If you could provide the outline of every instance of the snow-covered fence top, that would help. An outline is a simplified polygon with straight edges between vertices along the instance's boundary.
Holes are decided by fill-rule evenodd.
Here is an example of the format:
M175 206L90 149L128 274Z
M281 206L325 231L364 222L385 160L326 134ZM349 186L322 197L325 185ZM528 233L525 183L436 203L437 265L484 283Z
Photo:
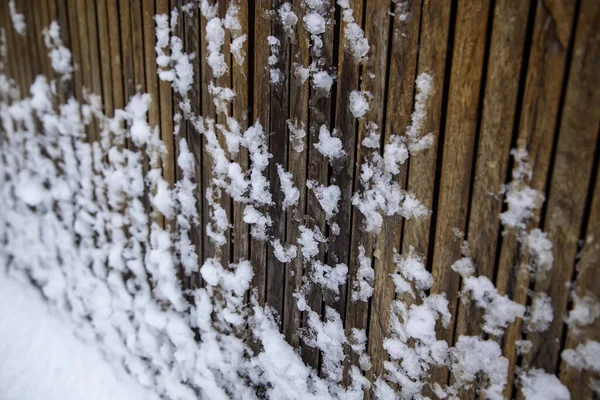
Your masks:
M0 275L33 283L56 309L70 317L81 339L99 344L107 359L165 398L363 398L476 398L591 398L600 391L600 241L600 186L598 179L600 104L600 7L599 1L270 0L241 1L129 0L1 0L0 11Z

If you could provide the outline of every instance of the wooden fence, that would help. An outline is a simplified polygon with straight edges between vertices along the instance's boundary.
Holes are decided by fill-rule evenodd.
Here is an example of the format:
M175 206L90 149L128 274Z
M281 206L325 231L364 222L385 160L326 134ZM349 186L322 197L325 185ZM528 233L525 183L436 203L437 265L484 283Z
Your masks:
M559 353L588 339L600 340L600 321L577 333L567 327L563 319L573 305L573 294L600 296L600 185L598 181L600 102L600 3L596 0L447 0L349 0L356 21L363 28L371 46L365 63L356 63L345 43L341 9L332 0L331 19L323 36L323 57L338 77L328 97L321 96L294 73L294 64L310 65L310 34L298 23L291 38L280 23L270 20L267 12L280 6L281 0L239 2L241 30L249 36L243 48L248 62L240 65L225 57L230 72L217 79L218 86L230 87L237 93L229 112L245 129L258 119L268 133L269 150L273 155L268 171L276 204L282 202L276 163L287 167L300 191L299 210L323 232L328 232L328 250L318 252L318 261L348 264L348 281L338 298L313 290L306 296L311 309L323 311L326 305L339 312L347 332L355 327L367 330L372 377L384 373L383 363L388 356L381 343L389 334L390 305L396 296L390 274L395 271L394 252L407 253L411 247L424 256L435 281L430 293L446 293L453 319L448 329L438 328L438 336L452 343L461 335L481 335L482 312L471 302L460 301L461 277L449 268L460 257L463 238L478 275L489 277L501 293L520 303L531 304L530 289L550 295L555 318L546 331L525 333L521 318L509 327L501 341L504 355L511 363L506 398L517 395L513 380L515 368L537 367L558 374L575 399L591 398L590 374L563 366ZM8 1L1 1L1 26L6 28L9 51L8 72L25 92L37 74L54 76L40 32L55 19L60 23L64 44L71 49L76 66L73 80L62 89L79 97L84 87L101 96L108 115L139 90L152 95L150 123L158 126L169 153L163 172L171 185L182 175L176 166L177 144L173 139L173 117L178 101L169 83L157 79L154 15L185 4L185 0L17 0L28 27L25 37L15 34L8 11ZM416 76L425 72L432 76L434 92L427 103L424 131L435 133L435 145L404 163L396 181L433 211L422 219L384 218L382 232L374 236L361 229L363 216L353 207L351 198L359 183L359 168L366 156L362 143L370 121L381 128L383 142L406 131L413 109ZM259 300L277 309L285 338L295 346L301 346L304 361L318 368L319 351L302 344L296 332L305 322L292 294L302 284L303 266L299 258L285 265L274 257L269 243L252 239L242 217L242 206L226 197L221 200L232 224L221 258L228 262L244 258L252 260ZM541 228L553 243L554 264L550 273L531 279L519 269L528 257L514 233L504 233L498 215L507 208L498 190L512 179L513 161L509 151L518 147L527 149L532 170L529 186L544 193L546 200L526 228ZM206 58L206 20L194 6L189 13L180 13L176 34L183 39L184 51L196 53L191 109L196 113L223 122L206 90L213 79ZM188 139L201 178L197 195L204 227L209 215L205 194L211 160L203 151L205 142L187 122L179 134ZM308 179L341 187L339 211L332 221L339 225L339 236L330 232L322 209L303 183ZM350 302L349 295L357 269L360 244L375 268L374 294L370 302ZM332 164L314 148L322 124L339 129L347 158ZM298 240L300 220L291 213L272 213L272 233L292 244ZM280 40L278 67L283 73L283 83L276 86L268 84L270 48L266 43L269 35ZM309 128L308 143L301 152L291 151L287 119L297 120ZM359 120L351 116L348 95L357 89L371 92L370 110ZM200 230L192 234L201 259L214 255L215 247ZM530 339L534 347L528 354L518 355L515 340ZM446 382L447 370L433 371L432 381ZM300 0L291 5L301 21L305 12ZM248 153L239 152L236 161L247 168ZM230 2L218 1L218 11L223 18ZM222 52L229 56L230 37L228 32ZM200 277L184 282L189 286L201 285ZM474 398L474 391L465 391L459 397Z

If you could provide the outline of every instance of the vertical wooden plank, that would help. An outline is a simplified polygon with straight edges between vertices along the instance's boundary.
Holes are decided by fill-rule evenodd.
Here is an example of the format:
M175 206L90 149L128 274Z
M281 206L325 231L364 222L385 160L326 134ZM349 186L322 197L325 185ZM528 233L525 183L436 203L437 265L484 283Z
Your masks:
M470 189L471 166L479 106L479 97L487 26L483 21L488 21L489 1L474 2L459 0L458 4L454 43L444 144L434 244L432 273L434 282L431 290L432 294L445 293L449 303L449 309L454 318L448 328L437 327L437 337L452 344L453 324L456 315L457 299L460 276L450 269L451 264L461 257L461 243L455 237L453 229L465 230ZM432 375L433 381L444 382L447 371L436 369Z
M556 0L551 2L538 1L535 10L535 18L527 69L525 88L518 131L518 146L527 149L533 173L528 186L544 193L550 165L556 123L558 114L568 47L575 6L571 1ZM514 232L509 232L503 237L496 281L496 286L500 294L506 294L515 302L526 304L530 278L528 272L521 268L523 250ZM510 398L517 363L519 359L515 342L521 339L522 321L519 319L506 330L503 340L503 355L509 359L508 383L504 395ZM531 220L528 229L536 227L540 215L538 210Z
M144 38L142 12L142 5L141 0L129 0L131 33L132 47L132 68L133 72L134 94L140 91L146 93L145 76L144 43Z
M68 47L71 51L72 57L72 61L74 70L72 79L73 83L74 96L80 103L82 100L82 96L83 76L84 72L82 64L82 58L80 42L82 38L79 33L79 29L78 12L76 0L65 0L65 9L68 20L68 25L61 27L69 37Z
M170 82L166 81L159 81L160 117L161 139L167 149L167 153L164 158L162 167L163 173L163 177L170 186L174 185L175 181L175 162L173 152L174 147L173 128L173 105L172 92ZM157 14L166 14L170 22L169 0L156 0L155 6Z
M99 50L100 54L99 58L100 62L100 76L102 84L102 96L105 116L114 116L113 87L111 65L110 42L107 0L98 0L96 3L96 10L98 22L98 28Z
M529 333L527 337L533 344L531 352L524 357L523 367L543 368L553 374L558 366L564 322L562 316L566 313L569 291L565 284L571 280L577 251L585 205L591 174L598 137L598 124L600 120L600 90L589 90L600 83L600 46L598 26L600 19L600 6L596 1L583 0L579 13L573 53L560 125L544 224L544 229L553 244L554 266L548 273L537 272L535 278L535 292L546 292L551 297L555 318L546 331Z
M403 135L410 123L413 106L413 101L419 32L419 26L421 15L421 2L415 0L396 5L392 41L388 44L391 48L389 63L389 77L386 115L383 136L385 145L393 135ZM383 347L384 338L389 337L389 325L391 304L395 297L395 287L390 275L394 273L396 266L394 262L394 256L400 248L403 218L399 215L384 217L381 232L376 236L375 255L375 273L374 290L371 311L371 320L369 332L369 346L373 364L373 373L379 375L384 373L383 363L388 360L388 353ZM406 187L407 163L400 167L400 172L394 179L402 187Z
M265 133L270 132L269 122L270 122L269 98L270 92L270 86L264 83L269 81L268 62L268 58L270 54L270 49L267 43L267 38L271 33L271 26L267 12L270 8L270 0L256 0L254 3L254 39L252 45L254 49L253 72L253 86L251 89L253 92L253 122L259 121L262 125ZM251 238L250 244L251 260L254 271L252 286L257 288L257 292L259 304L264 304L266 300L267 256L267 242ZM267 135L267 145L269 140Z
M389 36L389 23L390 1L366 0L363 12L365 37L369 40L370 49L367 58L362 67L361 90L370 92L373 96L369 110L358 124L358 133L355 144L356 145L354 171L354 193L362 188L359 177L361 166L372 151L363 147L361 143L367 134L367 123L374 123L381 127L383 120L383 105L385 98L385 86L387 55L387 40ZM375 239L375 235L364 230L364 216L355 208L352 215L350 258L348 282L348 288L352 288L359 266L358 259L359 247L363 245L366 258L372 258ZM355 302L347 301L346 306L345 327L346 333L350 335L353 328L365 330L370 335L368 324L369 318L369 304L365 302ZM369 354L373 351L371 344L367 343ZM369 379L373 374L373 369L371 369ZM375 279L377 279L377 271L375 271ZM374 78L370 74L375 74Z
M300 78L293 73L295 64L306 66L310 64L309 50L310 42L309 34L304 27L302 21L305 14L305 9L302 5L304 0L294 0L292 9L298 18L298 22L294 27L294 40L291 51L292 61L290 76L290 123L297 124L298 128L308 129L309 82L302 84ZM299 226L304 224L303 218L306 208L307 140L305 136L302 140L296 140L289 148L287 169L292 175L293 184L300 191L299 200L294 209L287 210L287 242L296 245L299 237ZM284 306L283 317L283 332L286 339L293 347L298 348L300 343L298 332L301 324L301 313L297 307L297 300L293 295L301 286L303 267L302 257L300 255L286 265ZM302 151L293 150L294 145L302 143Z
M332 102L331 93L325 96L313 88L311 83L311 98L309 115L308 146L308 167L307 178L327 187L328 181L329 162L327 158L317 150L314 145L318 142L320 126L325 125L330 131L334 130L331 124ZM326 236L327 222L325 214L312 190L307 190L307 209L306 214L308 226L310 230L315 226ZM332 65L333 55L333 42L334 36L333 25L326 25L322 38L323 44L321 58L325 67ZM309 308L317 314L321 314L324 294L320 287L312 283L306 296L306 301ZM305 363L318 369L319 355L319 350L313 347L302 345L302 357ZM325 263L325 252L323 246L319 246L319 254L313 259ZM324 19L334 18L333 10L335 2L331 0L329 12L324 11ZM305 312L303 316L303 322L306 326L309 314ZM316 59L313 54L312 61Z
M587 229L584 237L585 243L581 252L581 257L577 265L577 277L575 289L575 294L578 298L582 299L588 296L597 301L600 290L600 270L598 266L600 259L600 215L600 175L597 175L589 219ZM593 381L598 376L592 371L585 371L570 367L563 361L560 367L560 376L561 380L569 390L572 399L591 399L595 397L592 387ZM564 349L573 349L589 340L600 341L600 319L596 319L591 325L574 329L569 329Z
M486 79L481 123L471 201L471 207L466 235L469 242L468 256L472 258L475 269L474 276L484 276L493 281L497 243L500 224L498 216L502 210L503 198L496 195L505 182L515 115L521 65L527 25L529 4L525 2L515 2L498 0L495 5L488 66ZM455 336L482 336L483 313L474 301L459 302ZM461 389L459 397L464 398L475 398L475 385L469 389Z
M201 61L201 69L202 95L201 99L202 109L202 115L205 121L209 118L214 121L215 115L214 105L211 98L207 93L207 89L212 77L212 73L207 61L207 49L206 30L207 20L203 15L201 21L202 42L201 43L202 54ZM214 257L215 249L205 232L206 226L210 220L209 212L210 208L205 196L207 190L210 186L211 178L211 160L208 154L203 153L202 162L202 195L203 226L201 227L203 240L204 258ZM204 136L202 142L204 148L206 148L207 142Z
M246 55L244 61L241 65L234 61L231 62L232 87L236 94L232 106L232 114L234 119L238 122L241 132L246 131L249 125L249 117L251 110L249 110L249 66L252 61L248 58L249 50L249 17L250 7L249 2L239 1L239 14L238 16L241 28L240 34L246 34L247 36L242 46L242 53ZM233 238L234 244L233 262L237 263L242 260L248 260L250 256L249 239L249 231L248 226L243 220L243 213L245 206L240 202L234 202L232 218L233 220ZM249 166L249 162L248 151L242 147L238 153L234 156L234 161L238 163L242 170L247 170Z
M215 83L218 87L230 88L232 86L231 77L231 58L230 49L231 35L228 29L225 29L224 43L220 51L225 55L225 62L227 66L227 72L217 79ZM231 238L232 230L228 227L224 233L226 239L225 244L221 247L220 252L221 265L227 269L231 260L233 243ZM230 225L232 221L232 213L233 201L229 195L223 191L219 202L221 206L227 213L227 219ZM228 1L217 1L218 15L221 19L225 18L228 9L233 2ZM231 115L231 105L227 105L227 113L221 113L217 111L217 123L227 127L227 116ZM218 135L221 147L226 148L225 141L223 135Z
M201 60L203 57L203 49L201 48L200 13L197 7L192 7L190 15L185 14L185 51L188 53L195 53L196 57L192 62L194 74L194 80L189 95L193 115L201 115L201 96L203 96L201 82ZM201 191L202 167L203 152L202 145L202 139L199 132L197 132L191 123L187 122L187 139L190 151L193 154L195 163L195 180L196 188L194 192L196 200L196 207L199 218L199 224L197 228L193 227L191 231L191 240L197 251L199 262L202 263L203 259L202 238L204 225L202 219L203 192ZM190 278L190 285L192 288L200 286L201 282L200 273Z
M451 72L446 69L446 58L448 54L449 30L452 2L438 2L434 0L423 0L417 74L428 73L432 79L432 92L426 105L426 115L423 126L423 134L432 133L436 136L433 146L410 157L408 161L409 165L407 191L411 193L429 209L433 208L436 179L435 173L437 161L438 147L441 143L443 133L442 108L445 86L445 77ZM430 255L435 242L430 243L433 214L404 221L402 244L402 253L409 253L411 245L417 254ZM428 388L424 388L424 394L434 398L434 394ZM427 260L429 266L432 260Z
M347 22L340 22L339 38L338 55L338 78L336 102L335 127L340 131L340 137L346 157L333 160L331 172L330 183L340 186L341 196L338 206L339 211L331 221L339 226L339 234L329 233L328 263L332 265L336 263L345 263L349 268L349 274L346 285L341 289L339 301L335 302L333 308L339 312L342 322L346 319L347 304L351 302L352 283L356 275L351 272L357 268L356 259L350 259L350 246L353 234L352 227L352 203L354 176L355 154L357 126L356 119L350 110L349 93L360 89L360 64L355 58L350 48L345 45ZM349 4L354 20L360 25L363 19L363 0L351 0ZM349 365L358 365L358 357L355 352L351 352L344 360L344 384L349 384ZM351 329L346 329L346 336L351 337L352 333Z
M87 11L86 0L76 0L74 21L76 25L72 25L71 35L72 34L78 35L79 47L79 54L80 56L78 64L81 71L81 90L93 91L92 82L92 71L90 45L90 38L88 34L89 22L87 18ZM95 141L97 138L95 126L93 124L86 127L86 132L88 136L88 141Z
M135 93L135 81L133 60L132 37L131 15L130 0L119 0L119 6L120 31L121 39L121 54L123 77L124 100L126 105Z
M118 6L118 0L107 0L107 15L109 39L109 46L111 65L111 83L113 95L113 104L115 109L119 109L123 108L124 104L123 73L122 68L121 45L120 36L119 13Z
M91 93L101 96L103 95L102 87L100 62L97 14L97 11L95 5L95 0L86 0L84 6L85 13L81 13L87 17L85 24L87 25L87 35L88 39L87 44L89 57L88 58L89 67L88 88ZM99 131L98 122L94 117L94 120L90 127L90 132L95 141L99 139Z
M44 2L39 2L36 7L35 5L30 3L26 5L24 11L26 14L26 22L28 25L28 36L29 48L32 55L32 79L35 79L40 74L50 78L47 74L49 65L42 32L44 28L42 21L42 15L46 13Z
M276 66L282 73L283 81L276 84L271 84L270 96L269 151L273 156L270 161L268 169L272 198L274 205L270 214L272 219L271 235L285 242L286 234L286 221L285 214L280 211L284 198L276 165L287 166L288 150L287 120L289 108L290 46L290 40L279 17L276 13L271 24L272 36L279 40L279 50ZM285 265L276 258L273 253L273 248L269 242L267 249L267 288L266 301L283 317L283 306L285 270ZM284 1L280 0L272 0L272 9L277 11ZM282 324L283 318L278 321Z

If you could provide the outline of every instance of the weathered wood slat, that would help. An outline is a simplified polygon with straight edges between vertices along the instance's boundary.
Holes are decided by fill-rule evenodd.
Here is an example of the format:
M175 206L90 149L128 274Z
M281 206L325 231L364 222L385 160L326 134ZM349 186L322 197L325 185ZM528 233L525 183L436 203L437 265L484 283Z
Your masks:
M445 293L449 303L449 309L453 317L448 328L438 327L438 337L452 344L460 277L449 267L461 257L461 241L456 238L455 229L465 230L470 192L470 181L472 157L474 149L481 80L486 36L486 24L481 22L488 20L489 1L473 2L459 0L457 12L461 17L456 21L450 81L449 94L440 183L433 257L433 283L431 294ZM432 373L434 381L445 381L446 372L443 370Z
M313 181L317 184L328 186L329 161L320 151L314 145L319 142L319 130L323 125L330 131L334 131L331 125L332 109L332 93L323 94L321 89L314 89L312 79L305 84L311 85L310 94L310 104L308 132L307 131L308 141L307 179ZM327 219L324 211L318 201L313 190L307 189L307 199L306 222L309 229L316 227L326 238L327 234ZM311 52L311 62L316 61L319 57L323 62L323 69L328 71L328 66L332 65L333 59L333 47L334 33L333 26L329 24L325 28L325 32L321 35L323 41L322 54L317 57ZM306 301L311 310L318 314L322 314L322 308L326 293L316 285L311 285L306 296ZM302 359L314 368L318 369L319 349L308 346L302 346ZM325 263L325 252L323 246L319 246L319 253L314 259ZM334 18L333 11L335 4L333 0L330 3L330 11L325 13L325 19ZM303 321L306 326L309 313L305 312L303 316ZM310 267L304 271L310 273Z
M299 226L304 224L303 218L306 208L306 183L307 137L293 141L289 149L287 170L292 174L293 185L299 190L299 199L297 205L287 210L287 242L296 245L299 237ZM299 347L300 339L297 333L301 325L301 313L298 309L294 294L301 286L303 267L302 255L298 254L297 258L286 264L285 287L283 313L283 332L287 341L295 347ZM290 77L290 103L289 112L290 122L303 129L308 129L309 84L302 84L298 75L292 73ZM304 28L302 24L298 22L293 29L293 40L291 46L292 72L296 65L306 66L310 64L309 51L310 41L308 32ZM303 0L294 0L293 5L293 10L297 16L299 22L303 20L305 9L301 5ZM291 147L302 144L302 151L297 151Z
M575 290L575 296L580 299L589 297L598 301L598 295L600 291L600 270L597 266L600 261L600 224L600 176L596 170L596 179L590 215L584 238L585 243L581 252L581 257L576 265L577 271L577 276ZM563 361L560 366L560 379L570 391L572 399L590 399L594 397L593 386L593 379L597 378L592 371L582 371L569 366ZM600 319L596 319L591 325L577 328L569 328L564 349L573 349L589 340L600 341ZM594 37L593 33L590 38Z
M193 62L194 81L188 96L191 102L191 110L194 115L201 115L201 98L203 94L201 76L201 59L203 55L201 36L200 11L194 7L189 13L185 13L184 17L185 25L185 32L184 47L187 54L195 53L195 58ZM202 139L199 133L190 122L186 122L187 126L187 140L190 152L194 155L195 167L195 181L196 187L194 191L199 222L198 227L193 227L190 234L192 243L195 246L199 261L204 259L202 237L205 224L202 219L203 211L202 173L203 152ZM191 276L189 282L190 288L201 287L202 281L199 271L195 276Z
M122 61L120 39L120 28L118 23L119 13L117 0L107 0L107 14L111 68L111 80L113 96L113 104L115 109L120 109L124 107L124 93L123 82Z
M173 152L174 147L173 124L173 100L170 82L160 80L158 85L159 87L160 114L160 121L161 139L165 146L169 150L162 161L163 179L172 187L175 182L175 160ZM168 0L156 0L155 6L156 10L156 14L166 14L170 21L171 11Z
M388 62L389 66L389 82L387 88L385 123L383 133L384 147L393 135L404 135L411 121L413 103L421 11L421 1L416 0L396 4L392 29L390 58ZM375 374L380 375L384 373L383 362L387 361L388 355L383 346L384 339L390 336L389 322L391 306L395 296L395 288L390 276L396 269L394 258L401 248L401 237L404 219L399 215L384 218L381 232L377 235L375 249L375 280L369 334L369 346ZM394 179L402 189L406 187L408 164L404 163L400 168L400 172Z
M253 87L248 90L252 90L253 114L252 124L258 120L263 127L265 134L270 132L269 122L270 122L269 98L270 92L270 87L267 83L269 78L268 65L268 58L270 54L270 49L267 43L267 38L271 33L271 24L267 12L270 8L270 0L258 0L254 2L254 13L253 18L254 22L253 43L253 56L248 58L249 62L253 62ZM257 288L257 299L260 304L264 304L266 300L267 258L267 242L251 238L250 243L250 248L251 260L254 270L254 277L252 282L252 286ZM269 141L268 134L267 137L267 145Z
M517 146L527 149L533 173L528 183L534 189L544 193L551 162L551 155L563 81L566 58L574 12L574 3L555 1L547 8L543 2L538 1L535 10L535 19L528 59L526 80L522 103ZM518 241L515 232L506 232L503 238L495 284L500 294L506 294L514 301L525 305L527 301L527 293L530 283L529 272L522 268L521 264L528 261L523 257L524 250ZM518 319L515 323L508 327L503 339L503 353L509 360L508 382L505 396L511 396L515 370L519 359L515 342L521 339L522 320ZM528 225L528 229L536 227L540 214L538 209ZM551 10L563 10L557 14L553 14Z
M243 61L240 65L233 59L231 63L232 87L236 94L232 106L232 116L239 123L240 129L243 133L248 127L250 122L249 118L251 111L249 108L249 81L250 77L249 66L251 62L248 56L249 52L249 38L248 40L249 26L248 21L250 9L248 2L239 2L239 20L241 28L240 34L247 34L246 39L242 46L242 52L245 56ZM234 243L233 258L233 262L238 262L242 260L248 260L250 257L249 227L243 220L244 204L234 201L232 218L233 220L233 232L232 239ZM239 152L234 156L234 161L240 165L242 170L246 170L249 165L248 151L242 147Z
M339 299L334 305L334 309L340 314L341 320L345 321L347 305L354 305L351 299L353 277L352 272L352 261L356 271L356 261L350 259L350 246L352 238L352 201L353 189L357 122L350 110L350 92L360 89L360 65L345 41L347 23L343 22L339 28L338 75L336 103L335 126L340 132L343 146L346 156L333 162L330 181L340 187L341 197L338 205L339 211L331 221L339 226L339 234L329 233L329 239L328 264L345 263L349 268L349 274L346 285L341 290ZM363 19L363 2L359 0L354 0L349 2L355 20L359 25ZM353 352L344 361L344 383L349 382L349 365L358 365L358 355ZM346 329L346 335L351 336L351 329Z
M96 9L98 24L98 33L100 57L100 75L102 86L102 98L104 107L104 111L107 116L112 116L114 112L113 93L113 86L111 76L111 60L109 36L108 0L98 0L96 3ZM154 112L149 115L150 124L155 123L158 118L158 112ZM158 100L153 96L152 96L154 104ZM151 72L153 66L147 65ZM153 15L153 9L147 8ZM156 77L156 68L154 68L155 75ZM146 35L145 40L147 43L147 36Z
M409 165L407 191L415 195L428 209L432 209L435 199L434 195L436 180L436 167L438 148L443 139L442 124L442 109L445 86L444 79L447 73L445 60L447 53L451 8L452 4L448 2L439 3L435 1L425 0L422 7L421 28L419 45L418 66L418 74L427 73L432 77L432 92L426 105L426 115L423 126L423 134L432 133L436 136L432 147L410 157L408 161ZM427 258L434 245L430 241L432 225L432 219L435 215L430 214L423 217L404 221L402 245L402 253L409 253L411 245L417 254L424 254ZM426 387L424 393L433 398L434 394ZM431 266L431 259L426 259L427 265Z
M473 261L476 276L484 276L493 281L498 236L500 221L498 216L502 210L502 198L498 194L505 180L513 131L519 82L515 77L519 76L521 65L521 58L525 42L529 4L525 2L498 1L495 5L487 71L480 129L468 224L466 235L469 245L467 254ZM483 312L473 301L467 299L459 303L455 338L461 335L482 336ZM460 392L460 398L475 398L475 386Z
M270 161L268 169L273 205L270 213L272 221L271 235L285 242L286 232L286 220L285 215L281 210L284 198L277 169L277 165L286 166L288 157L288 146L287 121L289 109L289 94L290 74L282 73L283 81L271 85L270 96L270 106L269 137L270 143L269 150L273 156ZM285 265L277 260L273 253L273 247L270 243L267 247L267 280L266 285L267 289L266 302L274 308L281 317L283 314L283 307L285 271ZM276 64L270 68L277 68L281 71L288 71L290 67L290 39L278 17L273 19L271 23L272 36L279 40L279 46ZM272 9L277 10L285 2L278 0L273 0ZM279 319L280 325L283 320Z
M598 39L598 24L600 16L600 8L595 1L583 1L578 18L573 52L560 124L545 217L544 228L553 244L554 265L552 269L545 274L539 271L536 273L534 291L547 293L551 297L554 318L547 331L531 333L526 336L533 344L532 351L524 357L523 366L533 366L554 373L558 365L561 346L561 339L564 326L563 316L567 309L569 291L564 282L571 282L584 215L586 199L590 183L592 168L596 155L595 151L598 141L598 124L600 120L600 91L588 89L600 83L600 43Z

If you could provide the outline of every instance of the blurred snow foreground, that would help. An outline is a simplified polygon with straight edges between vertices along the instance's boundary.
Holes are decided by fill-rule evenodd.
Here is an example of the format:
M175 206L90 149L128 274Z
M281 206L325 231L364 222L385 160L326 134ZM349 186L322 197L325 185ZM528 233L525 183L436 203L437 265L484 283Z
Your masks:
M141 386L164 399L249 399L258 398L291 399L360 398L370 389L378 399L421 398L424 389L442 398L455 398L459 389L480 382L484 397L501 399L509 368L497 342L510 322L526 315L526 308L499 294L487 277L474 277L472 261L465 256L451 267L465 279L465 291L486 313L483 328L492 338L460 336L454 348L436 337L435 325L451 323L446 296L425 294L434 282L419 254L396 255L397 270L391 277L399 294L409 294L415 301L410 305L395 300L390 319L391 335L383 344L389 355L385 375L368 380L364 374L371 368L364 330L355 330L347 337L338 312L327 307L324 320L307 306L304 295L312 285L335 294L346 281L348 267L343 264L328 266L313 259L328 239L315 227L301 226L298 244L271 236L269 210L294 206L299 198L288 171L277 166L285 198L282 205L273 203L265 171L271 158L260 121L241 133L238 122L228 115L226 127L192 113L188 95L193 79L193 55L182 53L182 42L173 32L178 10L170 15L156 15L156 48L160 79L170 81L180 99L173 134L177 135L179 124L188 120L205 139L212 160L211 183L206 195L211 207L207 227L198 227L194 158L183 137L179 139L180 154L177 161L184 177L172 187L162 178L161 161L167 152L158 129L147 122L150 95L138 93L111 118L104 114L99 97L83 93L84 102L57 99L57 82L38 75L26 96L20 94L0 63L0 218L1 356L13 340L19 350L0 362L0 386L16 372L6 365L24 365L20 376L38 373L44 354L32 332L30 349L9 331L16 327L25 331L46 330L53 350L51 363L63 374L63 356L74 362L61 398L92 398L90 391L102 392L116 381L105 362L134 379ZM320 373L307 366L279 332L274 312L256 302L250 286L254 268L247 259L223 266L219 258L229 221L218 201L223 193L245 204L244 219L255 239L271 241L275 256L283 263L300 256L309 271L297 296L299 309L308 313L308 325L301 334L305 343L321 350L324 365ZM362 146L373 151L361 168L361 185L352 202L365 217L365 230L379 232L384 217L417 218L430 212L412 195L402 191L393 178L409 157L433 144L434 136L422 132L426 101L431 93L431 78L426 73L418 76L414 114L405 133L393 136L380 155L378 126L372 126ZM501 216L504 226L516 229L539 268L552 268L551 245L542 232L526 232L524 223L544 198L528 187L526 153L517 150L515 180L505 188L508 211ZM246 62L240 48L247 35L240 33L235 5L222 20L205 0L199 6L207 22L208 62L215 78L228 72L221 49L226 29L231 31L234 44L230 47L237 63ZM274 13L288 29L301 22L312 35L314 58L320 55L327 2L307 0L307 16L300 22L287 3ZM59 28L55 21L44 33L52 65L62 81L72 78L71 54L60 41ZM569 399L568 392L555 377L537 370L523 372L526 396L552 392L556 399ZM360 62L369 50L368 40L354 20L347 1L340 0L348 33L345 41ZM368 301L373 292L373 269L362 248L352 301ZM316 148L330 159L345 157L337 132L322 126ZM327 187L308 182L328 217L336 213L341 190L335 185ZM191 229L203 229L218 250L214 257L200 261L190 238ZM330 91L332 80L320 62L299 69L317 90ZM210 84L209 91L219 112L225 114L234 91ZM176 271L180 268L187 274L200 273L206 286L184 292ZM428 381L429 369L435 366L450 367L453 385ZM60 326L22 284L38 289L46 303L68 325ZM350 351L358 353L359 365L350 365L348 384L342 384L343 364ZM306 132L289 120L295 149L301 149ZM151 398L139 387L121 384L126 398ZM251 165L247 171L232 159L238 151L249 151ZM356 116L361 116L371 94L354 95ZM89 143L85 130L90 124L98 124L100 140ZM541 329L554 317L544 308L535 312ZM7 58L5 31L0 31L2 62ZM89 364L96 381L76 370ZM173 222L165 228L157 222L160 215ZM277 84L278 70L271 70L271 83ZM277 56L277 41L268 42ZM25 307L37 316L34 323ZM34 364L25 364L30 353Z

